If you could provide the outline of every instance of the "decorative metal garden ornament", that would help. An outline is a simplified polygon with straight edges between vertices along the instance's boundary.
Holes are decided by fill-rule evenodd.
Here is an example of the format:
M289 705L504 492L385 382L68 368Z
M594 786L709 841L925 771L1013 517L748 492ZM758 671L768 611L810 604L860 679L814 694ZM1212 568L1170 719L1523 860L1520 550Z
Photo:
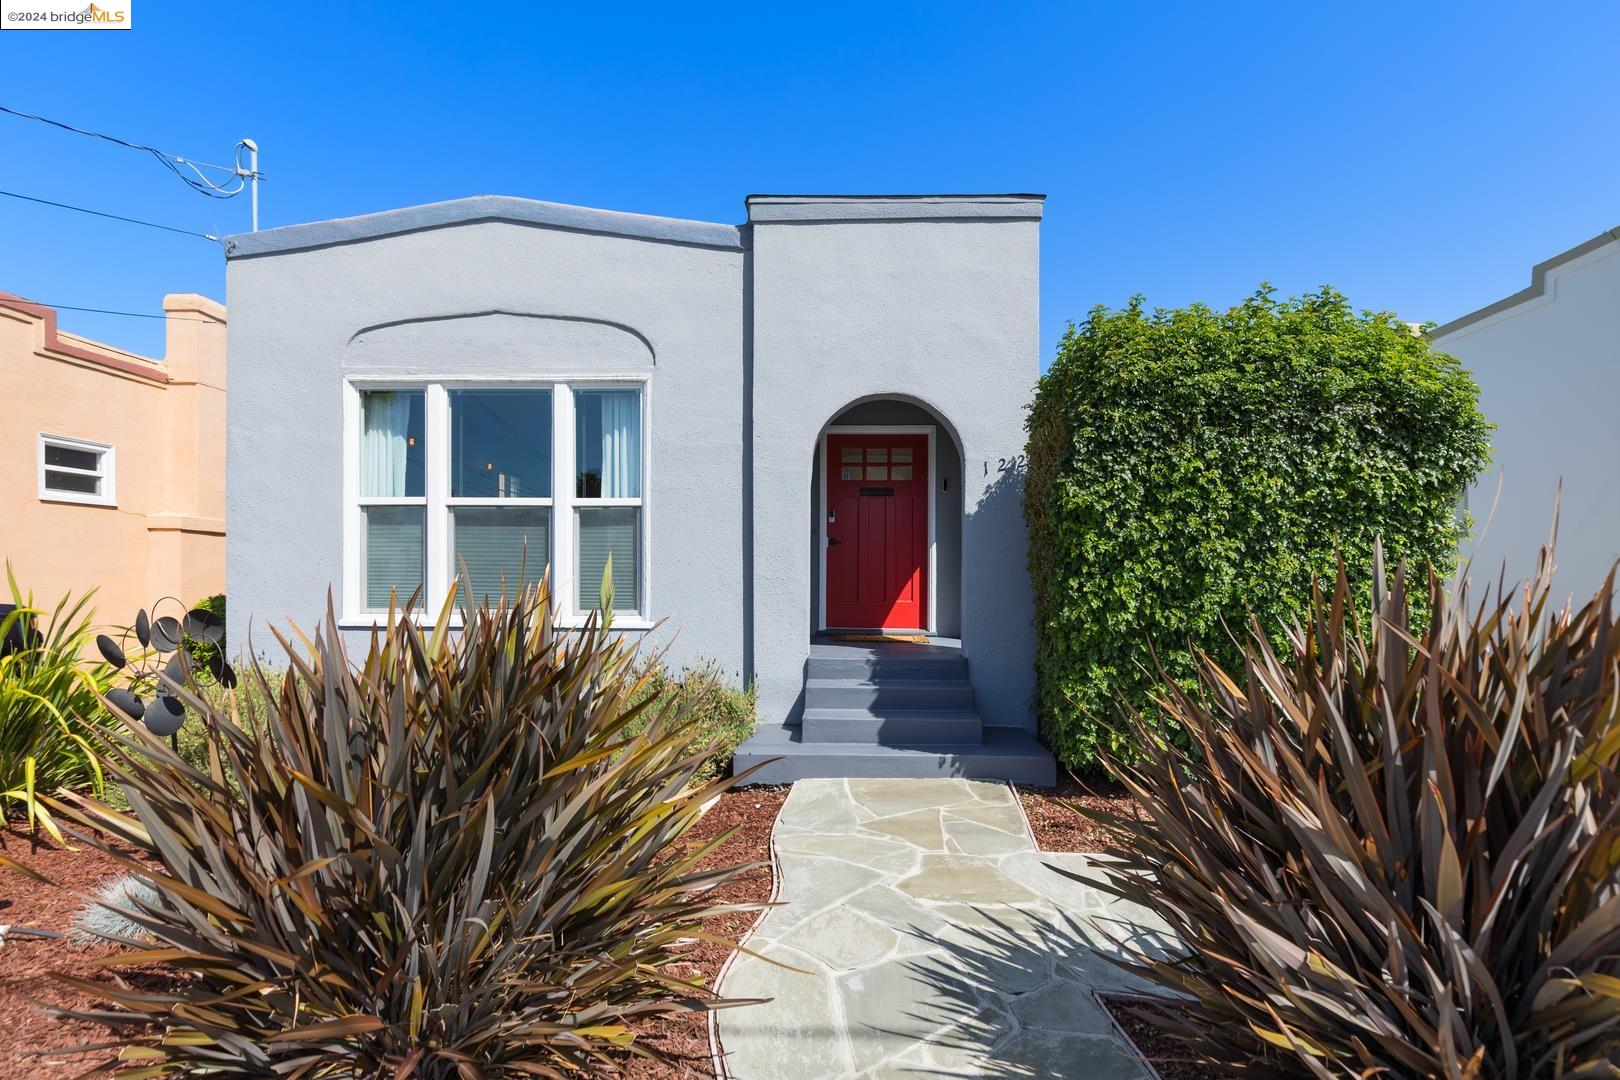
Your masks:
M219 646L224 637L224 623L217 614L200 608L187 611L179 600L166 596L151 607L154 614L167 603L185 612L179 617L164 615L153 618L144 608L118 640L104 634L95 638L98 651L113 668L124 673L128 684L106 692L106 700L132 721L140 720L153 735L174 737L185 723L186 707L173 691L191 684L198 665L187 646L199 642L215 647L205 650L202 665L224 688L235 688L237 678ZM132 659L127 640L132 633L140 647Z

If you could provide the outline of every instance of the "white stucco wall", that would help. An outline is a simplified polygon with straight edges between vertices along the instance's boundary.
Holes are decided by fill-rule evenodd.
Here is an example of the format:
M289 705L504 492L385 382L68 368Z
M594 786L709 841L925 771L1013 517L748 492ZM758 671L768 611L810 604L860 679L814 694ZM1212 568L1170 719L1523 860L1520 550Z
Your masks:
M1019 471L998 469L1024 450L1024 413L1038 375L1039 199L1005 202L883 206L874 200L805 203L784 208L751 199L753 316L754 580L757 678L762 722L781 722L797 715L808 653L811 594L805 581L816 535L808 498L816 439L824 426L851 403L870 396L913 399L933 413L961 442L963 467L961 635L979 712L986 724L1032 728L1033 624Z
M1559 483L1563 482L1554 599L1589 598L1620 553L1620 429L1612 419L1620 387L1620 241L1608 239L1564 261L1552 260L1538 269L1539 295L1525 297L1461 326L1438 328L1434 346L1457 357L1481 385L1481 410L1494 425L1495 460L1488 475L1469 494L1469 507L1484 535L1465 547L1476 583L1495 581L1505 564L1509 581L1522 580L1534 570L1536 553L1549 535Z
M292 620L312 630L323 615L329 586L339 595L343 561L343 378L361 374L524 376L649 373L651 460L647 508L650 616L670 620L662 635L675 665L713 658L735 678L744 671L743 544L743 254L735 229L696 223L699 239L732 240L730 248L652 236L611 235L542 223L485 220L351 239L333 235L335 222L294 228L311 231L309 249L238 254L228 265L229 294L243 305L233 316L233 384L228 406L230 641L274 652L265 624ZM351 630L351 644L360 646L366 632Z

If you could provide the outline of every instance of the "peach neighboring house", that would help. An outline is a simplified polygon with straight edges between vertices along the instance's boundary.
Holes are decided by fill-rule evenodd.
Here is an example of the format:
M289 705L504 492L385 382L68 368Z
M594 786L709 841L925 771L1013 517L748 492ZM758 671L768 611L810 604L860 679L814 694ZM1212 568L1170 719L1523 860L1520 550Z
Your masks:
M128 626L140 609L167 595L189 604L225 590L225 450L226 310L221 304L197 294L165 295L166 354L160 361L58 330L56 311L0 291L0 368L4 381L4 421L0 429L0 557L9 561L19 584L48 613L64 595L96 588L94 622L103 627ZM0 580L0 603L11 600Z

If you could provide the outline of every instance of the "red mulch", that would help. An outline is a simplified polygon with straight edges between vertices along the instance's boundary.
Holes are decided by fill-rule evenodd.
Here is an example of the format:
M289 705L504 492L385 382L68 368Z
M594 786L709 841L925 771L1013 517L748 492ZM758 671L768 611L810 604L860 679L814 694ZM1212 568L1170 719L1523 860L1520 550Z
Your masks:
M1171 1037L1154 1022L1139 1014L1149 1012L1173 1023L1176 1015L1170 1011L1132 998L1121 998L1104 1002L1117 1024L1124 1029L1163 1080L1214 1080L1226 1074L1211 1067L1186 1060L1188 1052L1184 1045Z
M1066 852L1102 852L1117 850L1117 846L1102 827L1076 810L1076 804L1089 811L1100 811L1128 817L1137 816L1136 803L1120 784L1107 780L1080 780L1066 773L1055 787L1045 788L1018 787L1017 791L1039 847L1043 851Z
M68 1080L109 1057L109 1052L31 1056L38 1052L117 1041L102 1025L55 1018L44 1012L41 1003L64 1008L100 1007L98 999L61 985L48 976L53 972L82 977L103 975L96 962L121 950L115 943L76 944L69 938L51 940L11 936L0 951L0 1076L26 1076L31 1080ZM0 923L70 934L73 922L89 901L83 896L124 872L109 857L79 841L67 850L13 828L0 831L0 853L51 880L57 887L43 886L9 869L0 868ZM771 830L788 788L755 787L726 793L683 839L680 846L690 849L737 825L739 831L697 865L703 870L752 863L764 863L711 891L716 903L765 902L773 889L768 849ZM706 1013L690 1013L645 1023L640 1039L676 1060L676 1066L660 1066L629 1057L623 1075L636 1078L713 1077ZM687 946L684 959L667 970L681 977L699 976L711 987L731 950L703 941ZM755 923L757 912L714 916L703 924L707 932L736 941ZM143 977L140 971L124 976L132 981Z
M737 832L696 865L701 870L756 863L762 864L711 891L715 903L762 903L769 900L772 887L769 846L772 827L790 788L784 786L746 788L726 792L681 841L680 848L691 849L736 826ZM657 1065L635 1057L626 1062L623 1075L636 1078L713 1077L707 1013L686 1013L658 1019L642 1026L638 1040L672 1058L675 1065ZM684 949L684 959L665 969L681 978L699 977L711 988L732 949L706 942L696 942ZM734 941L744 935L761 915L758 911L714 916L704 921L705 932Z
M42 1003L65 1008L97 1008L104 1004L91 996L64 986L48 976L53 972L82 977L106 976L96 962L124 950L108 941L80 945L69 937L53 940L11 935L0 949L0 1075L43 1080L76 1077L112 1055L107 1051L73 1054L54 1052L72 1047L116 1041L107 1028L98 1024L54 1018L43 1011ZM51 880L57 887L44 886L8 868L0 868L0 923L71 934L72 923L90 901L85 895L125 872L105 854L73 839L71 848L58 847L42 833L36 838L15 827L0 830L0 853ZM123 977L133 981L152 975L138 971ZM135 858L139 852L119 847L120 854Z

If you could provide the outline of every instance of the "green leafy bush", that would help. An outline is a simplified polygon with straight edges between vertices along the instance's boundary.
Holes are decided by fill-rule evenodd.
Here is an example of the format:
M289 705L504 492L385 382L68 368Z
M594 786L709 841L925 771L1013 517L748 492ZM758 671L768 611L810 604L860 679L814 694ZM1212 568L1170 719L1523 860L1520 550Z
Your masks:
M651 660L642 671L642 697L664 696L689 717L689 721L697 731L697 743L713 747L713 753L698 774L698 779L707 779L723 774L737 746L754 732L757 699L753 690L740 688L727 680L712 661L676 675L659 662ZM630 733L638 733L643 723L631 724Z
M24 594L7 566L7 583L14 610L0 620L0 641L10 640L13 646L0 653L0 818L13 806L24 811L30 827L42 826L60 842L62 835L39 795L63 788L85 788L99 795L103 789L103 776L89 738L95 728L114 723L97 696L110 685L110 669L104 664L84 659L92 637L88 605L93 593L64 597L48 615L35 605L32 593Z
M722 1004L698 986L665 972L674 944L702 937L701 919L720 910L704 892L742 869L698 873L692 866L728 837L681 852L677 843L708 797L734 781L693 782L710 760L688 706L644 691L632 649L599 627L574 632L554 627L544 587L525 593L512 609L468 611L463 632L448 633L448 603L426 634L407 616L372 636L369 652L352 666L331 613L321 634L297 647L283 640L289 670L275 690L259 669L249 675L272 707L247 719L242 704L183 694L207 733L207 765L199 769L141 729L103 739L104 760L133 805L129 815L87 799L63 801L62 811L160 859L162 871L117 859L157 895L118 912L153 937L114 963L161 963L190 977L158 992L108 980L81 983L114 1007L85 1015L116 1027L125 1062L166 1071L267 1075L460 1077L602 1070L612 1051L653 1054L634 1039L637 1020Z
M1231 664L1238 653L1225 624L1240 626L1251 613L1271 632L1305 612L1314 583L1331 581L1337 545L1360 589L1368 587L1372 538L1381 535L1392 554L1448 572L1468 523L1459 510L1460 495L1487 462L1489 428L1477 409L1477 389L1467 373L1390 314L1354 313L1342 295L1326 290L1282 303L1265 290L1224 314L1202 306L1148 313L1139 298L1120 311L1098 310L1062 338L1056 361L1040 383L1028 422L1028 472L1025 491L1037 625L1037 707L1048 742L1067 766L1092 767L1101 752L1129 752L1116 720L1118 703L1148 708L1158 667L1191 687L1199 649Z
M229 658L228 646L222 630L227 614L227 596L222 593L207 597L190 606L191 612L206 612L218 619L221 629L221 635L218 642L187 636L182 641L196 671L208 673L217 662L216 657Z
M1203 696L1166 682L1164 707L1192 738L1198 753L1176 751L1138 718L1133 731L1147 751L1138 763L1118 765L1119 774L1146 812L1143 820L1112 819L1110 828L1125 854L1113 889L1165 918L1189 951L1186 956L1142 961L1142 975L1192 998L1166 1029L1219 1075L1488 1078L1620 1077L1620 634L1612 618L1612 579L1583 610L1551 613L1546 560L1517 610L1505 600L1448 596L1437 577L1428 579L1428 629L1414 632L1403 572L1360 619L1346 578L1314 608L1281 656L1257 625L1240 669L1202 666Z

